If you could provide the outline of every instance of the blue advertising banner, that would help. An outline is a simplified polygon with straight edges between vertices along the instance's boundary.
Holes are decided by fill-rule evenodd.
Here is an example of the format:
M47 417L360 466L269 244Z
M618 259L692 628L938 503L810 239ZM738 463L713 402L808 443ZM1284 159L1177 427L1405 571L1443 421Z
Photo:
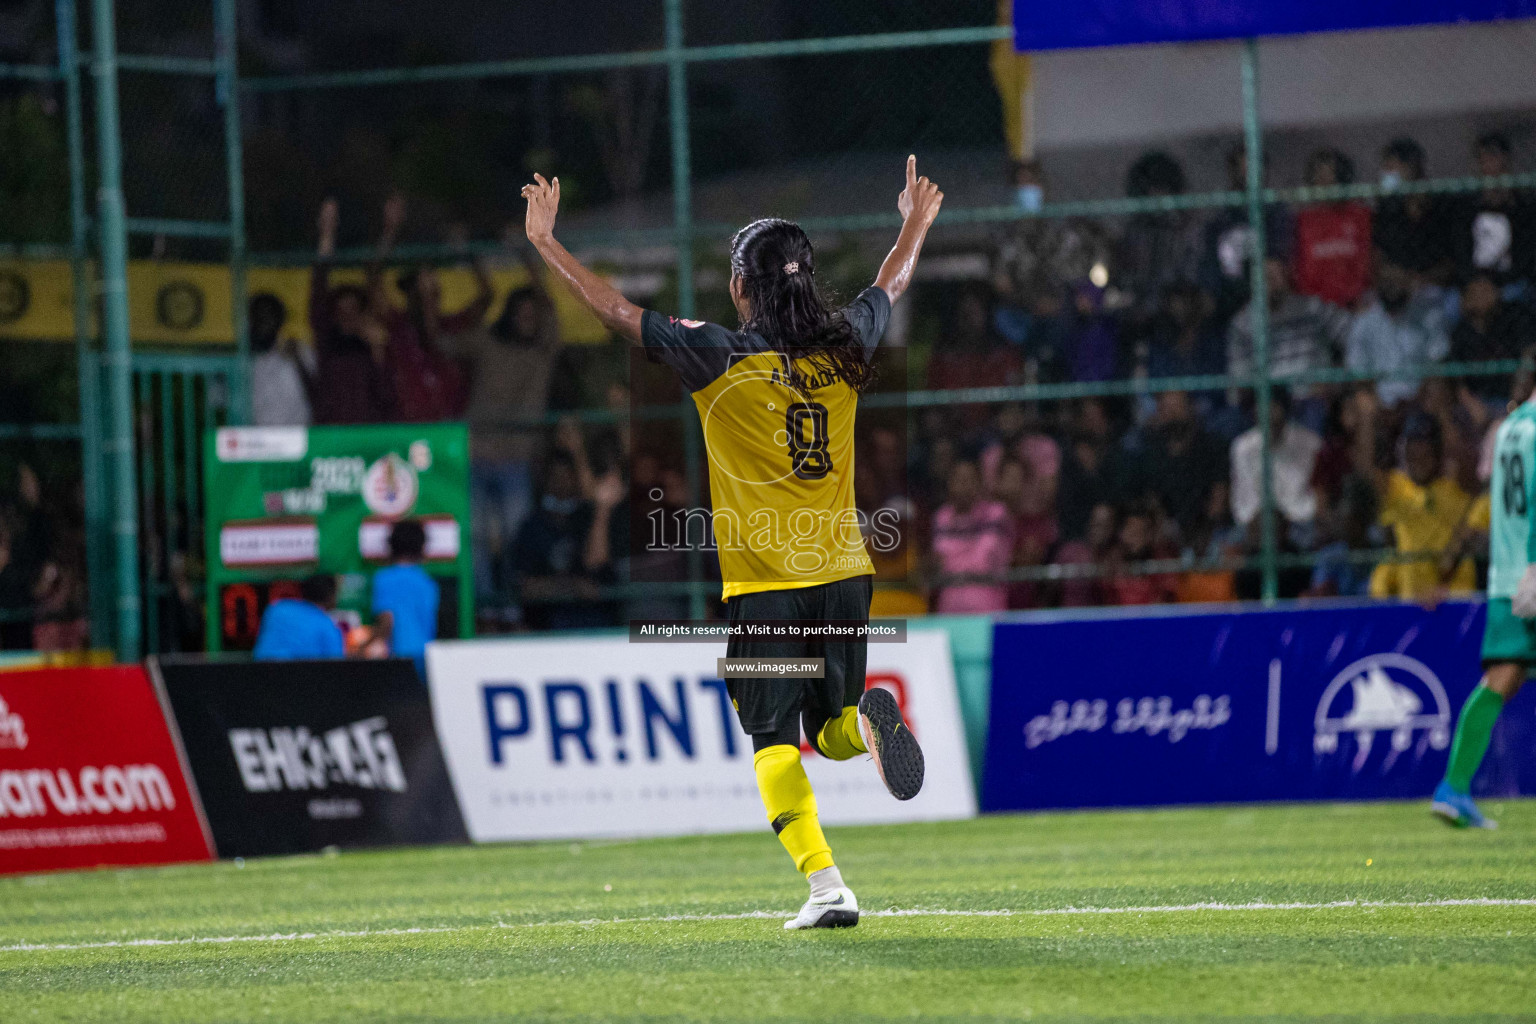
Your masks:
M1497 20L1536 17L1536 0L1246 0L1031 0L1014 0L1015 46L1021 52L1055 49L1243 38L1274 35Z
M1277 800L1427 798L1442 775L1459 708L1480 677L1479 653L1485 612L1481 603L1447 603L1433 610L1404 605L1128 617L1072 621L997 623L994 639L990 726L982 784L982 810ZM1481 796L1536 792L1536 697L1528 689L1506 708L1473 791Z

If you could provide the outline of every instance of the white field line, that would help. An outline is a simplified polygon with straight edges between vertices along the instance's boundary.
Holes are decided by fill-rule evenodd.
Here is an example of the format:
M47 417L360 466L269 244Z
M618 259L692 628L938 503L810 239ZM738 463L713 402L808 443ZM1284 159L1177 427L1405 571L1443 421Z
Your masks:
M0 952L40 952L96 949L251 943L276 943L317 940L441 934L491 930L555 927L747 920L784 920L787 912L758 910L737 913L664 915L626 918L597 918L455 926L281 933L208 937L148 938L60 944L28 943L0 946ZM972 918L1045 917L1079 915L1131 915L1207 912L1319 911L1349 909L1418 909L1472 907L1536 907L1536 898L1466 898L1419 901L1387 901L1345 900L1328 902L1244 903L1203 902L1186 904L1119 907L1063 907L1059 908L970 910L933 908L889 909L860 912L863 918L953 917Z

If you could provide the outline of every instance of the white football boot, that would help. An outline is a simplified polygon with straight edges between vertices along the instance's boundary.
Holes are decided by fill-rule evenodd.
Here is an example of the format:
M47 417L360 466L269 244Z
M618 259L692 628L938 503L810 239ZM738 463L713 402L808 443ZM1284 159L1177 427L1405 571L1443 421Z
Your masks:
M796 930L814 928L833 928L852 927L858 923L859 915L857 900L852 890L842 886L826 897L808 899L795 918L784 923L785 930Z

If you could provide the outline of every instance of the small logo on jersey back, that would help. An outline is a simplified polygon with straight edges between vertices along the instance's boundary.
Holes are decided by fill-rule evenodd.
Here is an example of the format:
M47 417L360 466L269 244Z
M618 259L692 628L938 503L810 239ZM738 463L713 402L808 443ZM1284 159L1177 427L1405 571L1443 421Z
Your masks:
M668 317L674 323L679 323L688 328L695 329L705 326L705 321L692 320L674 317Z

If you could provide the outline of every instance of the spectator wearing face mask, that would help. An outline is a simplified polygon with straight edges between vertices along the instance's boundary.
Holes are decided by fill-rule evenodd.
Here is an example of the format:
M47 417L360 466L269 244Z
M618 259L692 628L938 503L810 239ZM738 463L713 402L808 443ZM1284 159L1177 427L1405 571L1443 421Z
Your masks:
M1536 207L1528 193L1493 186L1467 197L1461 218L1456 253L1458 269L1462 274L1485 273L1500 287L1517 282L1529 282L1536 271ZM1507 175L1513 171L1509 138L1501 132L1490 132L1479 137L1473 147L1477 173L1487 177Z
M994 238L992 275L994 286L1003 301L1013 307L1029 309L1032 298L1046 294L1061 295L1071 282L1092 277L1096 272L1107 276L1110 271L1111 240L1097 222L1081 218L1047 218L1029 217L1006 224ZM1044 177L1038 160L1010 161L1009 178L1016 207L1024 213L1037 214L1045 202Z
M1369 287L1372 255L1372 215L1370 207L1352 199L1303 206L1296 216L1293 280L1296 293L1312 296L1344 309L1352 308ZM1315 151L1308 159L1305 172L1305 185L1317 188L1353 184L1355 172L1353 162L1336 148Z
M1438 284L1444 284L1453 277L1458 228L1454 204L1443 197L1427 193L1393 194L1404 185L1426 178L1424 149L1412 138L1395 139L1384 148L1381 161L1381 187L1389 193L1378 201L1373 224L1373 242L1381 259Z
M1378 269L1374 297L1349 328L1346 345L1347 365L1352 370L1381 374L1444 360L1450 350L1442 292L1439 288L1418 285L1411 273L1401 265L1383 262ZM1382 378L1375 387L1382 406L1393 408L1415 395L1419 387L1418 378L1400 378Z

